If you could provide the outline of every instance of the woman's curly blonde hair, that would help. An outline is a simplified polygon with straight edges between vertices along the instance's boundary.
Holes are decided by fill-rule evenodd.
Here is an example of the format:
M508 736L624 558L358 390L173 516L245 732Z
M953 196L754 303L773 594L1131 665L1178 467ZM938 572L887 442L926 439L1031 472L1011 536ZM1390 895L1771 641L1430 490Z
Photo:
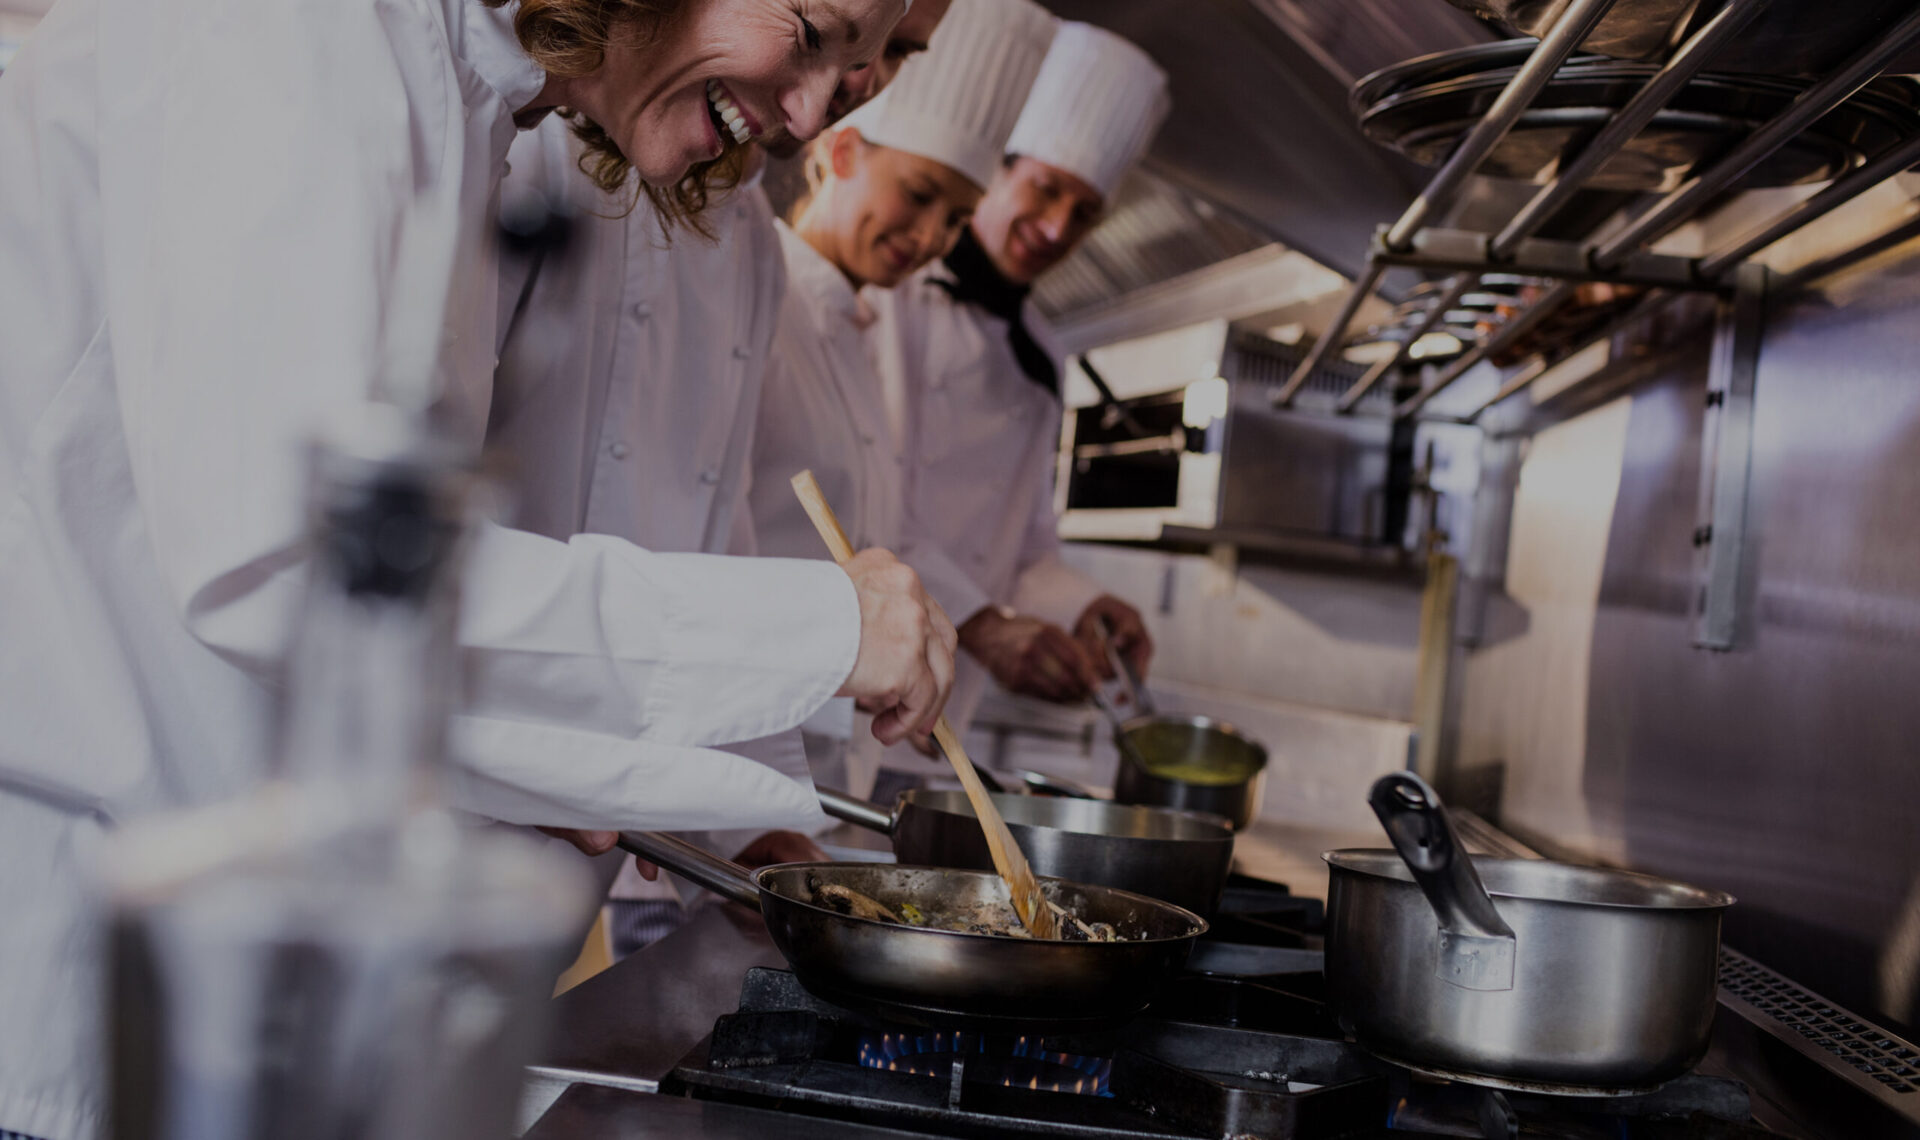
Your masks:
M590 74L602 65L608 51L621 37L639 37L641 44L658 39L699 0L520 0L513 20L516 36L532 61L553 77L573 78ZM750 149L721 134L725 149L719 158L695 164L677 185L662 188L632 177L639 190L627 207L630 211L644 193L668 230L682 223L710 237L699 216L715 195L737 186L743 175ZM576 112L561 110L586 148L579 161L580 170L601 189L614 196L627 191L632 164L604 129ZM482 0L491 7L502 7L512 0Z

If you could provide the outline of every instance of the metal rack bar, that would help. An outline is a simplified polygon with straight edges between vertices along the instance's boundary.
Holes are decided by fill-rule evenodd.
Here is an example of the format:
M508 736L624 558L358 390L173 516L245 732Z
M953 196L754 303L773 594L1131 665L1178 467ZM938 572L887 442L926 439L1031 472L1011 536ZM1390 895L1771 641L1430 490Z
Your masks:
M1340 342L1360 307L1376 286L1387 267L1379 263L1371 263L1361 277L1354 284L1325 335L1318 339L1287 381L1270 399L1275 408L1287 406L1335 345Z
M1477 422L1480 417L1497 405L1533 384L1555 365L1577 354L1597 342L1611 338L1673 300L1677 294L1656 290L1649 293L1630 309L1591 334L1582 338L1553 361L1541 355L1504 385L1484 403L1463 418L1465 422Z
M1455 360L1429 385L1394 407L1394 417L1403 418L1415 414L1428 402L1473 367L1492 355L1501 351L1533 329L1575 294L1578 285L1568 280L1558 283L1524 312L1504 325L1490 338Z
M1655 204L1620 233L1593 248L1590 258L1603 269L1643 245L1655 241L1692 218L1698 207L1733 184L1800 131L1828 113L1877 76L1911 42L1920 36L1920 8L1908 15L1887 35L1857 52L1837 70L1796 97L1786 110L1759 128L1729 154Z
M1607 161L1638 134L1705 65L1718 49L1745 27L1769 4L1770 0L1734 0L1711 19L1708 24L1686 40L1673 56L1606 124L1554 180L1542 188L1493 240L1491 251L1496 260L1510 257L1521 240L1531 235Z
M1776 279L1771 287L1775 293L1783 294L1799 290L1808 284L1920 236L1920 212L1870 240L1850 250L1810 263Z
M1385 236L1389 248L1402 248L1436 211L1443 209L1463 183L1510 130L1559 67L1609 10L1615 0L1571 0L1558 20L1469 134L1465 137ZM1374 265L1354 286L1335 321L1272 399L1275 406L1287 405L1334 346L1340 342L1359 307L1378 282L1382 270Z
M1735 244L1709 256L1699 264L1698 273L1706 278L1719 278L1751 255L1823 216L1889 178L1920 162L1920 134L1848 174L1831 182L1819 192L1790 208L1771 223Z
M1444 318L1445 314L1477 279L1478 274L1462 273L1452 277L1408 337L1398 345L1393 355L1374 364L1341 396L1336 409L1342 413L1351 413L1386 373L1399 367L1418 340L1429 332Z
M1806 127L1828 113L1880 73L1909 44L1920 37L1920 10L1914 11L1881 38L1858 51L1830 75L1800 94L1789 107L1757 130L1730 153L1655 204L1612 238L1588 249L1587 261L1599 269L1609 269L1692 218L1700 205L1727 188ZM1509 323L1491 340L1459 358L1431 384L1394 408L1396 417L1412 415L1471 368L1507 346L1573 296L1573 287L1564 281L1542 297L1518 321Z
M1414 202L1389 231L1385 242L1391 248L1403 248L1434 211L1440 210L1514 125L1561 65L1612 6L1613 0L1573 0L1481 119L1455 149Z

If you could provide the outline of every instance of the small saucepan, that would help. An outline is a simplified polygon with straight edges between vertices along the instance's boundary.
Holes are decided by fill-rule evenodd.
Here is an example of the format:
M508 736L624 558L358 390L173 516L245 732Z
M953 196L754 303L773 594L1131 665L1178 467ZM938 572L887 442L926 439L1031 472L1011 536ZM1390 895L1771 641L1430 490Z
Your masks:
M1268 756L1265 747L1230 724L1207 716L1159 714L1135 717L1116 727L1113 734L1120 757L1113 794L1117 802L1206 812L1227 818L1237 830L1249 826L1256 811Z
M1432 789L1410 773L1393 773L1375 782L1369 799L1395 850L1338 850L1323 855L1330 868L1325 963L1329 996L1340 1019L1365 1050L1426 1074L1504 1088L1572 1095L1601 1095L1647 1089L1688 1071L1705 1055L1714 1018L1721 918L1733 897L1652 876L1538 860L1467 856Z

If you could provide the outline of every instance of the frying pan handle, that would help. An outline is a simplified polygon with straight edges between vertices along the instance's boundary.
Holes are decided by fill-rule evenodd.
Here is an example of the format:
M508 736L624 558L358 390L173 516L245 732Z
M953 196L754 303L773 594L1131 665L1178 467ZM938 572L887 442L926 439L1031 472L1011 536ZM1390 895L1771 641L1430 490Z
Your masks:
M759 889L747 870L677 837L655 832L622 831L617 844L626 851L654 863L722 896L757 909L761 906Z
M1511 990L1513 985L1516 944L1514 932L1501 917L1444 811L1437 793L1420 778L1404 771L1384 775L1372 785L1368 802L1438 918L1440 946L1436 975L1455 985L1472 990Z
M822 807L826 813L840 820L884 834L890 835L894 831L895 819L892 813L874 803L857 798L836 790L816 786L815 790Z

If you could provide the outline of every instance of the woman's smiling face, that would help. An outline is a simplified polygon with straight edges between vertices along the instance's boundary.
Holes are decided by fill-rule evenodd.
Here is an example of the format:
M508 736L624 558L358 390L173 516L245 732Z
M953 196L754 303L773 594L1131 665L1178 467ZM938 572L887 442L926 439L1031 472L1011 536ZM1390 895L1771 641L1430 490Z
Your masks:
M965 176L939 162L901 150L869 144L853 128L844 128L832 137L826 156L832 179L800 222L799 232L856 284L891 288L951 248L979 201L983 191Z
M756 139L811 139L826 126L829 103L844 73L877 57L904 8L901 0L690 0L655 31L629 26L594 73L564 82L557 96L605 130L645 182L666 187L677 183L694 164L720 157L728 149Z

